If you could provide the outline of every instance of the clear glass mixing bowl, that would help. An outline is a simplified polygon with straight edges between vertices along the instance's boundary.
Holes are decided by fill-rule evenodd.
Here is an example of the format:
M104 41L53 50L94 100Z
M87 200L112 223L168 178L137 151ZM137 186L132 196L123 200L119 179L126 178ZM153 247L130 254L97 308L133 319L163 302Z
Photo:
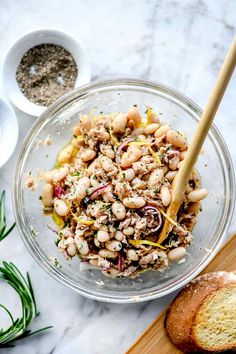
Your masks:
M233 167L226 145L215 126L212 126L205 142L203 151L199 156L197 167L202 179L202 185L209 190L209 196L203 202L203 210L200 214L193 232L195 237L193 243L187 250L188 254L184 263L173 263L168 269L163 272L148 271L133 279L122 279L106 277L98 270L86 270L80 269L78 257L68 262L58 251L54 241L56 236L48 227L52 222L50 217L45 217L42 213L42 206L39 198L43 184L39 183L37 190L33 192L25 188L26 175L30 172L33 176L37 175L39 169L51 169L55 162L57 153L69 141L73 126L79 121L79 113L87 113L93 109L97 112L127 111L135 103L142 113L146 110L146 105L153 107L160 115L163 121L169 123L175 128L186 132L190 141L201 114L201 109L189 99L178 92L163 85L139 80L122 79L90 84L75 90L61 98L50 107L46 111L34 125L24 141L17 164L15 175L14 206L16 221L22 237L30 252L37 261L48 273L61 282L81 294L91 298L104 301L125 303L149 300L163 296L179 288L188 282L202 270L215 254L223 240L231 218L234 204L235 186ZM40 140L44 140L49 134L54 142L49 146L38 146ZM52 255L59 260L59 266L55 266L51 260Z

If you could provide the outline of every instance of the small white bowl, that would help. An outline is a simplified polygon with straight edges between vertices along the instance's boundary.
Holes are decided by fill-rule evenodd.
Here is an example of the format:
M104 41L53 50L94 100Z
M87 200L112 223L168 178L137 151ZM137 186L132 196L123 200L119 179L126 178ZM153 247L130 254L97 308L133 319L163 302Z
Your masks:
M76 80L75 87L83 85L90 82L91 76L89 60L85 51L79 43L71 36L63 32L52 29L39 29L26 34L19 38L9 49L3 62L2 73L2 85L6 95L13 104L22 111L33 116L40 116L47 107L35 104L29 101L20 89L16 79L16 71L24 54L32 47L42 44L47 43L60 45L70 52L74 58L78 68L78 75Z
M1 167L6 163L13 153L17 143L18 137L18 122L14 111L10 105L0 96L0 167Z

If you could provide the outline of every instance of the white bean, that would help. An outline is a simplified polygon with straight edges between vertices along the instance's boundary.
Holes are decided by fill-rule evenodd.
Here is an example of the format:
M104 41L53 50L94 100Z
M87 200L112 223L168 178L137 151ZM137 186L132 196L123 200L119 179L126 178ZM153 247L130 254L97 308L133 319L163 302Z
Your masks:
M80 116L80 120L81 128L85 131L87 132L88 131L91 129L92 123L91 119L88 115L84 114L81 114Z
M172 181L175 177L177 173L177 171L168 171L166 175L164 176L170 181Z
M132 249L129 249L127 252L127 259L133 261L138 261L139 257L136 251Z
M91 160L94 159L96 155L96 151L95 151L92 149L88 148L82 152L81 157L82 161L86 162Z
M91 186L95 187L95 185L96 187L99 183L95 174L93 174L90 178L90 182Z
M115 155L115 154L112 148L108 145L100 144L100 150L102 153L104 155L111 159L114 159Z
M127 115L122 113L118 114L113 118L112 124L112 128L114 133L124 133L126 127L127 121Z
M74 244L74 238L71 236L69 236L65 241L65 245L68 246Z
M123 205L124 203L125 207L130 208L139 208L143 207L146 203L145 199L141 197L128 197L123 200Z
M74 194L73 195L73 199L83 200L81 199L85 198L87 189L90 187L90 179L87 177L82 177L78 182L78 183L75 188Z
M127 113L128 119L129 122L135 127L137 127L141 122L141 116L137 108L133 107L134 108L129 109Z
M168 257L170 261L177 261L184 257L186 253L186 249L183 247L178 247L174 249L173 249L168 253Z
M152 253L150 253L146 255L141 257L139 261L139 264L142 266L144 266L152 262L153 261L153 257Z
M100 248L100 243L96 237L94 239L94 243L96 247Z
M113 259L117 258L118 254L117 252L114 252L107 249L102 249L100 250L99 251L99 256L103 258L109 258Z
M193 202L198 202L203 199L207 197L208 193L209 192L205 189L196 189L188 193L187 197L188 199L188 201Z
M51 207L53 204L53 199L54 187L50 184L48 183L44 185L42 192L42 202L45 207Z
M133 180L134 176L135 178L135 173L133 169L131 168L128 169L123 171L122 170L122 175L123 179L129 181Z
M85 255L87 255L89 253L89 249L87 241L82 238L83 237L77 236L75 238L75 243L78 250L80 254Z
M178 148L183 151L187 149L187 141L185 136L178 131L174 130L169 130L166 137L168 142L174 146Z
M113 241L107 242L105 244L106 249L110 250L111 251L120 251L122 247L122 243L116 240L111 240Z
M132 131L131 135L133 136L137 136L144 133L144 127L138 127L140 128L136 128Z
M148 180L148 184L149 188L157 187L157 186L164 178L164 173L162 169L160 168L158 168L152 172Z
M49 170L51 171L47 171L43 173L43 177L46 182L50 183L54 182L53 181L54 174L56 170Z
M151 123L153 124L149 124L145 127L144 132L146 135L152 134L155 133L160 126L158 123Z
M147 183L143 180L140 179L136 177L132 180L131 185L134 187L140 189L144 189L142 190L146 189Z
M66 216L70 212L70 208L69 207L64 200L58 199L56 199L54 203L54 209L57 214L61 216Z
M161 199L164 206L168 206L170 204L171 198L171 194L169 188L167 186L163 185L161 188Z
M142 155L142 152L138 147L134 146L129 146L127 150L128 151L124 153L121 159L121 167L124 168L130 167L132 164L133 163L139 160L139 159Z
M66 251L67 251L68 255L72 257L76 255L77 251L76 245L74 243L70 245L69 246Z
M105 170L103 171L109 172L116 171L117 169L112 160L106 156L102 156L101 158L101 162L102 168Z
M60 163L65 163L69 161L72 156L72 155L74 148L72 145L69 145L65 147L59 154L57 160Z
M118 220L122 220L124 219L126 214L126 210L124 206L121 202L120 202L117 201L112 204L112 211L114 215L115 215Z
M166 125L161 126L157 131L156 129L155 135L154 133L155 138L159 138L166 135L167 133L170 129L170 127Z
M123 241L125 236L124 235L121 231L119 231L119 230L115 232L115 236L114 236L116 240L121 241Z
M106 141L110 140L110 135L105 129L104 127L103 129L99 128L101 129L97 131L96 136L99 141Z
M99 230L97 234L97 238L99 242L105 242L109 240L109 236L108 232L100 230Z
M96 159L90 163L90 165L88 167L87 171L87 175L90 176L95 173L95 171L96 169L101 167L100 160L98 157L97 159Z
M133 227L131 226L128 227L122 230L124 235L128 236L133 235L135 231Z
M146 136L144 135L140 135L136 138L141 141L142 141L146 139Z
M180 159L179 155L174 155L169 161L169 168L172 170L176 170L178 167L179 161L180 163Z
M105 231L108 232L108 230L109 230L107 225L101 225L100 228L101 231Z
M188 209L188 213L190 214L194 214L197 215L198 213L201 209L201 203L199 202L195 202L191 204L190 205Z
M54 180L52 181L56 183L58 182L65 178L68 174L69 172L69 168L68 166L64 166L56 170L52 170L54 171L52 179Z

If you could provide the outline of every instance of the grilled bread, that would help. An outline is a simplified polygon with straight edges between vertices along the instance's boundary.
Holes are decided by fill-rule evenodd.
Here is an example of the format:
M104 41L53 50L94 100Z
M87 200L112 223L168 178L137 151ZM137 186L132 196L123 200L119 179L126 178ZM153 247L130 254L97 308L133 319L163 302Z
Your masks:
M216 273L209 273L198 277L187 285L176 297L168 309L165 321L166 330L169 337L176 347L186 353L191 352L197 352L214 353L232 350L236 350L236 273L218 272Z

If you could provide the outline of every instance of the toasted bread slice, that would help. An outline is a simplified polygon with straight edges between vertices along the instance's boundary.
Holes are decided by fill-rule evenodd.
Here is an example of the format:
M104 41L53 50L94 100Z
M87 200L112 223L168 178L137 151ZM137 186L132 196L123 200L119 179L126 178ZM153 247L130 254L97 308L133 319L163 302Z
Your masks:
M235 311L229 311L229 306L233 306L236 286L236 273L218 272L216 273L208 273L197 278L191 282L179 293L170 306L167 312L165 323L166 330L169 337L176 347L185 352L193 352L202 351L215 353L213 352L236 349L236 340L235 336L236 324ZM227 305L227 300L231 300L231 305ZM225 295L226 301L222 301ZM221 320L218 324L215 322Z
M234 349L236 349L236 284L227 286L217 290L207 297L203 303L199 308L196 314L192 333L197 346L205 350L212 351L212 350L219 351Z

